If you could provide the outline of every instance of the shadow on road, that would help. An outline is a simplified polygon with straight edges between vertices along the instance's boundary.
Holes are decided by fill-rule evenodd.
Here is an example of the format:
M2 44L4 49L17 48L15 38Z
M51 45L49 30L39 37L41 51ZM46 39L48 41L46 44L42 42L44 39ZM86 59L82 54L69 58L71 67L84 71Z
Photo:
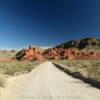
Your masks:
M83 76L78 72L71 72L71 71L67 69L65 70L61 65L53 63L55 66L61 70L74 78L80 79L80 80L84 81L84 82L89 84L94 87L100 89L100 82L98 82L92 79L88 78L87 78Z

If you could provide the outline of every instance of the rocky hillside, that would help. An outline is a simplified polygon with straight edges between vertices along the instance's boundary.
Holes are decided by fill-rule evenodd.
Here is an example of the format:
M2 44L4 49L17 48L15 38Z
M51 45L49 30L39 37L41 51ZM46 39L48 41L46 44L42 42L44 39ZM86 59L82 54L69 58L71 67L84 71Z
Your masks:
M43 61L44 59L43 54L42 56L42 51L37 48L36 48L29 46L29 48L27 49L23 49L20 51L15 55L15 59L20 60L30 60L28 61L34 60Z
M92 38L84 38L86 39L78 40L74 40L67 42L55 47L47 49L47 50L42 51L36 48L34 48L30 46L29 47L28 49L24 49L18 52L15 57L16 57L17 60L34 60L43 61L47 59L47 60L60 59L69 59L73 60L78 59L100 59L100 39ZM99 52L94 51L93 49L97 50L97 48ZM86 49L86 51L81 51L85 49ZM89 52L86 52L87 51Z
M91 48L89 49L93 49L97 48L95 49L99 48L100 50L100 39L95 39L97 38L88 37L90 38L86 38L79 40L73 40L63 43L62 44L57 46L57 48L65 48L63 49L70 48L76 48L81 50L84 49L89 48L87 49Z
M61 45L55 46L57 47L47 49L44 53L45 58L50 59L100 59L100 39L92 38L83 38L85 39L77 40L73 40L63 43Z

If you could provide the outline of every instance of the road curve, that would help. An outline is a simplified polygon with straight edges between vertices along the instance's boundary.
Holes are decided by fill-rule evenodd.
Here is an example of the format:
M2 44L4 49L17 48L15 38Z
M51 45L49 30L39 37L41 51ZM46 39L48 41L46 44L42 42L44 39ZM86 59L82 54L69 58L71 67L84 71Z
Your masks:
M35 69L30 73L25 75L21 75L16 77L10 78L8 80L8 84L7 86L2 92L0 100L100 100L100 90L95 88L94 88L78 79L75 79L58 69L50 62L45 62Z

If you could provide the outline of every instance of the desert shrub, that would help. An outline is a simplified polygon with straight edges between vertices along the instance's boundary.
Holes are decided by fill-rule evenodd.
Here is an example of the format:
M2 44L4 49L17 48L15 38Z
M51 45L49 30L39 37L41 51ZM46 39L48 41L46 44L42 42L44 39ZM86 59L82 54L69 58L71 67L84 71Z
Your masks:
M100 83L100 60L60 60L58 61L58 60L53 62L64 65L66 66L64 67L70 69L68 70L73 70L73 72L79 72L82 76L93 79L94 80L99 81Z
M6 78L4 76L0 75L0 87L5 87L6 83Z
M98 81L100 81L100 63L98 62L92 62L91 66L87 66L87 73L88 77Z
M25 55L25 50L24 49L20 51L15 55L15 57L18 61L19 60Z
M34 61L17 61L13 62L0 62L0 73L8 75L13 75L11 76L15 75L24 74L29 72L36 67L39 63Z

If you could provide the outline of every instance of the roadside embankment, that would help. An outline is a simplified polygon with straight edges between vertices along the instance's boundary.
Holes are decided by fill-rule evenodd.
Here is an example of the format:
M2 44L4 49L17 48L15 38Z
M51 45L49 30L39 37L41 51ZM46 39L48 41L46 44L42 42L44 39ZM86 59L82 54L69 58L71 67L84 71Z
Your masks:
M53 62L53 63L56 67L60 69L66 73L72 76L72 77L80 79L85 82L88 83L93 86L100 89L100 82L87 76L83 74L79 71L78 70L74 70L74 68L67 66L63 64L61 64L58 62Z

